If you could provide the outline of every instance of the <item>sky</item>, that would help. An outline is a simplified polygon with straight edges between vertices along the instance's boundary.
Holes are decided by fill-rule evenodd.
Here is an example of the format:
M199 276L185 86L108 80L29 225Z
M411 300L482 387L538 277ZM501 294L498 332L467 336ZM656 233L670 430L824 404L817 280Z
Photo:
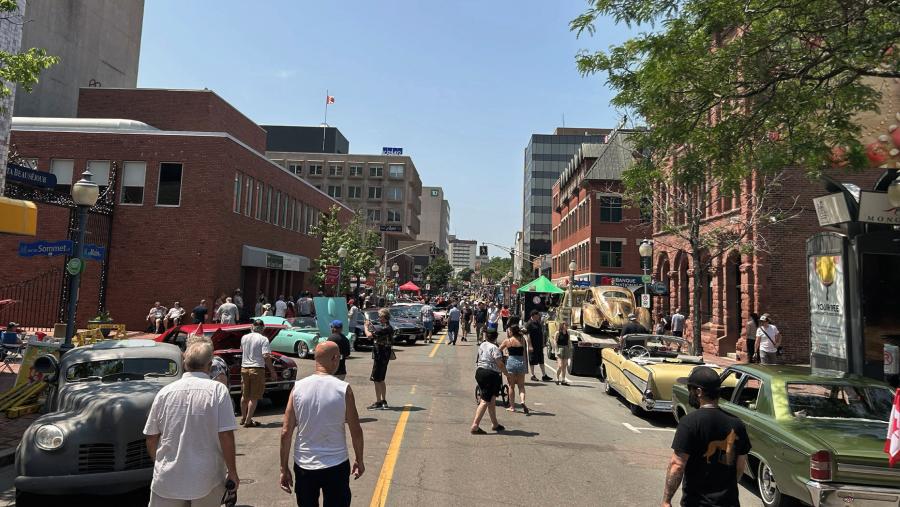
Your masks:
M350 142L350 153L381 153L382 146L401 147L413 160L424 186L442 186L451 207L451 235L510 246L522 224L524 150L532 133L550 133L559 126L578 127L614 127L620 115L609 104L611 94L602 75L581 77L574 60L579 49L604 49L627 38L627 28L607 22L598 27L596 36L577 39L567 24L587 7L585 0L455 0L451 2L432 0L257 1L211 0L148 0L145 5L138 87L211 89L259 124L316 125L322 124L326 91L336 99L328 111L328 124L337 127ZM491 255L508 255L491 246Z

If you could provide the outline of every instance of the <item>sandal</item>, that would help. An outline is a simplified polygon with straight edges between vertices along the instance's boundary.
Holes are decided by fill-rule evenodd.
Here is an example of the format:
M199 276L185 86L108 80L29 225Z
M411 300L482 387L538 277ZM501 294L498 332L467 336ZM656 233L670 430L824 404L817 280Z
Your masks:
M257 421L253 420L248 420L244 425L245 428L257 427L261 426L261 423Z
M505 430L505 427L502 425L497 425L497 426L492 428L493 431L497 432L501 432Z
M478 428L472 429L470 431L471 434L476 435L483 435L488 433L482 429L479 426Z
M529 411L528 407L523 404L523 411L525 415L529 415L530 413L530 409Z

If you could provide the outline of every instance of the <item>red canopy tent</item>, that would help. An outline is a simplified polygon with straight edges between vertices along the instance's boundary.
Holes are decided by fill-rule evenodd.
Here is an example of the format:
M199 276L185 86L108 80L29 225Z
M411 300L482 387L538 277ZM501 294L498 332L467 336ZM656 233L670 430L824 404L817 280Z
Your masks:
M416 285L410 281L400 286L399 289L401 291L409 291L418 293L422 290Z

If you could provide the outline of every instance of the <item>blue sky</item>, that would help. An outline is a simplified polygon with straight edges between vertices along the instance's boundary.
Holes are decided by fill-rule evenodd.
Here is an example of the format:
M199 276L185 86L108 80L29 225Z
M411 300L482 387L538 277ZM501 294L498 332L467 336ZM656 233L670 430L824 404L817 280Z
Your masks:
M614 127L618 115L609 105L610 94L602 76L580 77L573 58L580 48L605 48L626 38L626 28L605 24L593 38L576 39L567 24L588 5L584 1L562 0L348 1L314 1L150 0L146 2L138 85L142 87L210 88L259 124L319 125L322 121L326 88L337 100L329 109L328 124L338 127L350 141L351 153L380 153L383 146L402 147L413 159L424 185L443 186L451 207L451 232L463 238L509 245L522 224L523 151L532 133L549 133L563 122L569 127ZM491 255L506 255L494 247Z

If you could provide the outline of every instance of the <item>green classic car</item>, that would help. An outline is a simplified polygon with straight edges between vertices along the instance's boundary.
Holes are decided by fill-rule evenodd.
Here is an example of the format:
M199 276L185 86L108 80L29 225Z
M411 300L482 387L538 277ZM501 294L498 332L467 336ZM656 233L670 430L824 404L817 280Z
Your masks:
M268 316L254 317L262 320L266 325L283 325L288 327L280 331L271 341L271 349L277 352L294 354L301 358L313 357L316 345L331 336L330 323L334 320L341 320L344 324L343 329L353 348L355 335L348 325L347 301L343 298L325 297L315 297L314 301L316 312L316 317L299 317L288 319L282 317Z
M884 447L893 398L893 391L884 383L855 375L815 376L809 367L787 366L733 365L724 370L720 405L723 410L741 419L746 425L752 447L749 457L747 474L757 482L763 503L768 507L787 505L795 499L814 506L900 506L900 469L890 469ZM688 403L687 387L677 383L673 389L673 412L678 419L693 410Z

